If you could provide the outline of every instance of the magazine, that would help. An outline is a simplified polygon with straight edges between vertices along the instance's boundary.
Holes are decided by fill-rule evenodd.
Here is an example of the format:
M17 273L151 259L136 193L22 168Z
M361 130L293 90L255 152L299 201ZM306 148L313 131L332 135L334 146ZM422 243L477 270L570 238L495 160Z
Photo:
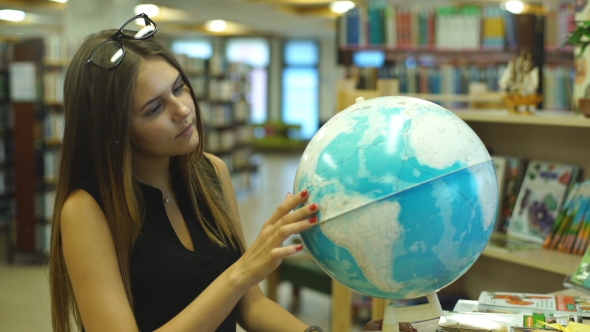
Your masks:
M478 301L478 311L484 311L506 313L521 313L525 314L538 313L550 314L554 316L568 316L573 318L577 321L584 317L590 317L590 296L574 296L546 294L519 293L501 292L492 292L484 291L480 293Z
M570 186L579 173L579 166L533 160L529 162L518 196L507 231L510 236L542 244L552 228L565 199Z

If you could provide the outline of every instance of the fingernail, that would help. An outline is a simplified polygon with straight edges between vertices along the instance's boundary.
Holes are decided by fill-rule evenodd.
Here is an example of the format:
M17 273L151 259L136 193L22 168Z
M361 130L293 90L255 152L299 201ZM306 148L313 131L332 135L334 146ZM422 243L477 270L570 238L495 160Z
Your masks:
M295 248L296 251L301 251L303 249L303 245L296 245Z
M308 220L310 224L311 222L312 224L317 222L317 218L316 216L313 216Z
M302 198L307 197L308 193L308 192L307 190L303 190L300 194L300 195Z
M317 209L317 204L313 203L315 204L312 204L309 208L310 211L316 211Z

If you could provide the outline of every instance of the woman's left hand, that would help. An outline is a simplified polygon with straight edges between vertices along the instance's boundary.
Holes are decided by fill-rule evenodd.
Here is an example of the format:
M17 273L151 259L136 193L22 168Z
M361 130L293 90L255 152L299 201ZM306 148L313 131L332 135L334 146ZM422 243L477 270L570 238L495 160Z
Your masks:
M363 331L381 331L382 329L383 319L378 319L380 320L373 320L367 323L362 330ZM417 330L409 323L399 323L399 331L402 332L417 332Z

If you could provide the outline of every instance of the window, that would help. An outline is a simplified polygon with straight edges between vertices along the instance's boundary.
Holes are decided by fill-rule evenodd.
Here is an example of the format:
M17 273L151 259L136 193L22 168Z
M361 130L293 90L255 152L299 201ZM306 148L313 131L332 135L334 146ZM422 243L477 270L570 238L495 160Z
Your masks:
M319 123L319 74L317 66L319 59L319 52L317 43L312 40L289 40L284 45L284 62L285 66L282 73L282 118L285 123L301 125L301 130L297 138L304 139L311 139L318 129Z
M211 57L213 50L211 42L208 40L203 39L199 40L200 39L194 40L176 40L171 44L171 48L174 53L179 54L184 54L189 57L193 58L208 59Z
M368 51L358 51L353 54L353 62L356 67L363 68L367 67L374 68L382 68L384 64L385 59L385 55L383 51L366 50Z
M252 123L264 123L267 119L267 69L269 61L269 45L267 40L263 38L231 38L227 40L226 49L226 58L231 62L246 63L253 67L250 78L251 88L250 96L251 110L251 117L250 119Z

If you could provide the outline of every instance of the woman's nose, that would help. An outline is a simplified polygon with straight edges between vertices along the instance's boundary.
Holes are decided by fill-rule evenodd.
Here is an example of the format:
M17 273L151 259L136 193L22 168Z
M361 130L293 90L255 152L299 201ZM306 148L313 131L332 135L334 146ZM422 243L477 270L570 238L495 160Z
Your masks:
M177 98L175 101L176 105L174 114L173 115L173 120L176 122L183 120L191 114L191 108L186 105L179 100Z

